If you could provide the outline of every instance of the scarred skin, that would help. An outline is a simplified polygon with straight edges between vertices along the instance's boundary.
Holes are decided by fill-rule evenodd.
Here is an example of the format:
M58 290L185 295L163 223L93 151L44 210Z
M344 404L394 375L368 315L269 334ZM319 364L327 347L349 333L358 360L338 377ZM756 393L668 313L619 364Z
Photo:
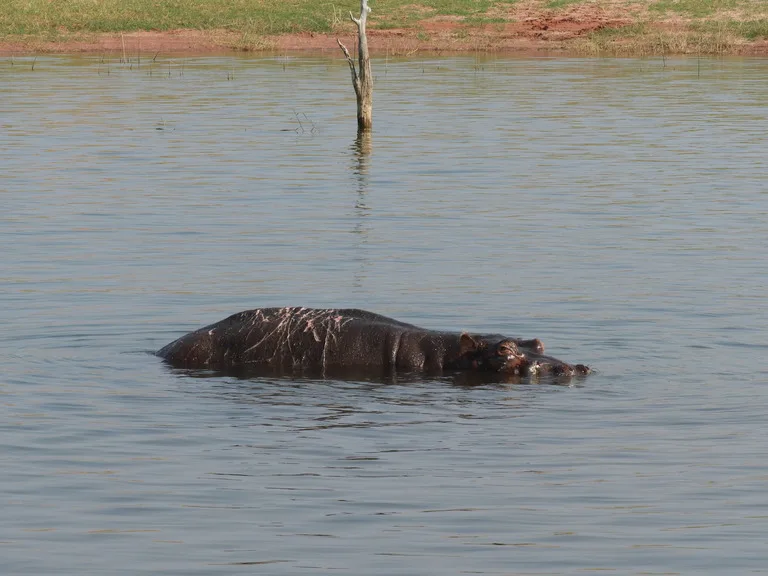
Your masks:
M319 309L287 307L256 309L237 313L221 321L192 332L165 346L156 353L175 367L225 370L246 368L278 371L326 373L349 369L374 373L412 372L439 373L458 370L512 374L522 376L548 374L559 376L570 376L589 373L589 368L582 365L573 366L543 354L544 346L539 339L524 340L496 335L482 335L428 330L373 313L355 309Z

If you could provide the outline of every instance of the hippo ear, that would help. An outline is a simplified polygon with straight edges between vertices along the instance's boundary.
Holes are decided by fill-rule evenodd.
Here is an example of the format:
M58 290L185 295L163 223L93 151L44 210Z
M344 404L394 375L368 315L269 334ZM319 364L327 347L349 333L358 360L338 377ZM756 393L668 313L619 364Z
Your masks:
M468 334L463 332L460 337L459 343L460 347L460 355L463 355L467 353L476 351L479 347L479 343Z

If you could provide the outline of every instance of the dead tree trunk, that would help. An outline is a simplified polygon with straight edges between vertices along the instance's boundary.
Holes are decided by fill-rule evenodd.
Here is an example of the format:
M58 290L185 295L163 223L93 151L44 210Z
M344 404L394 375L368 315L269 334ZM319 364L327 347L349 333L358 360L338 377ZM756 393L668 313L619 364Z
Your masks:
M350 19L356 24L358 31L358 54L359 60L358 64L359 72L355 66L355 62L342 42L337 39L339 45L345 55L351 71L353 85L357 101L357 110L358 130L366 131L372 129L372 103L373 81L367 43L366 30L367 15L371 11L367 4L367 0L361 0L361 9L360 18L355 18L350 11Z

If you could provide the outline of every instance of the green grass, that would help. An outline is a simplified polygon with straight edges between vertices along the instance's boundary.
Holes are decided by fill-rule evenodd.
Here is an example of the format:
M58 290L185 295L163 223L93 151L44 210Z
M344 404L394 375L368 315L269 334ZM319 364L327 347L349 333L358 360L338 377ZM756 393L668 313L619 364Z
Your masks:
M502 20L494 16L488 16L488 12L497 7L505 7L513 4L518 0L414 0L410 2L402 0L368 0L372 10L370 20L376 28L396 28L413 26L423 19L444 16L459 17L463 23L474 25L482 23L497 22ZM354 4L359 8L359 2Z
M551 9L558 9L570 5L574 4L578 4L581 0L550 0L545 4L546 8Z
M768 39L768 19L763 19L738 22L734 21L720 22L704 22L695 24L692 28L697 31L703 34L709 34L724 30L736 36L750 40Z
M673 13L692 18L703 18L716 17L720 15L738 14L742 16L765 16L768 11L768 4L763 0L658 0L650 3L649 10L659 13Z
M748 3L743 0L659 0L651 5L649 9L659 12L671 12L696 18L707 17L722 11L728 11L740 8Z
M69 32L111 32L141 30L167 30L185 28L202 30L215 29L254 30L263 33L275 33L305 30L320 32L330 31L333 13L332 4L323 2L310 2L302 0L58 0L3 0L0 4L0 34L11 35L39 34L56 30L65 30Z
M303 31L327 33L348 20L348 11L359 12L359 2L353 0L62 0L1 0L0 5L0 35L50 34L56 31L79 32L112 32L142 30L167 30L184 28L201 30L222 29L268 34ZM512 4L515 0L425 0L410 2L399 0L369 0L372 11L370 22L374 27L379 21L386 27L410 25L424 17L438 16L481 17L495 6Z
M737 34L751 40L764 39L768 39L768 19L762 19L760 20L742 22L735 22L731 24Z
M469 16L463 19L463 24L471 26L482 26L492 24L503 24L509 22L509 20L505 18L499 17L495 17L476 15L478 16Z
M514 4L516 0L415 0L410 2L401 0L369 0L369 4L373 10L387 14L391 14L400 11L405 7L423 7L425 12L430 12L434 15L463 16L470 16L484 14L493 7ZM355 4L359 7L359 2Z

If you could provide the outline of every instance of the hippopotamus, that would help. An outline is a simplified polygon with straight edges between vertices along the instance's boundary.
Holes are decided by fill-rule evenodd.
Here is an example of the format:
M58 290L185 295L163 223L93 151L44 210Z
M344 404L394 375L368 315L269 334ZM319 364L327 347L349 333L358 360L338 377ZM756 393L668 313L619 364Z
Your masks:
M299 307L253 309L241 312L187 334L163 347L156 353L174 367L195 369L232 370L254 369L282 373L314 373L325 375L344 370L383 374L406 372L411 373L438 374L451 371L470 371L521 376L551 375L568 377L588 374L591 369L581 364L572 365L545 355L543 343L538 339L511 338L496 334L476 334L430 330L367 311L355 309L318 309Z

